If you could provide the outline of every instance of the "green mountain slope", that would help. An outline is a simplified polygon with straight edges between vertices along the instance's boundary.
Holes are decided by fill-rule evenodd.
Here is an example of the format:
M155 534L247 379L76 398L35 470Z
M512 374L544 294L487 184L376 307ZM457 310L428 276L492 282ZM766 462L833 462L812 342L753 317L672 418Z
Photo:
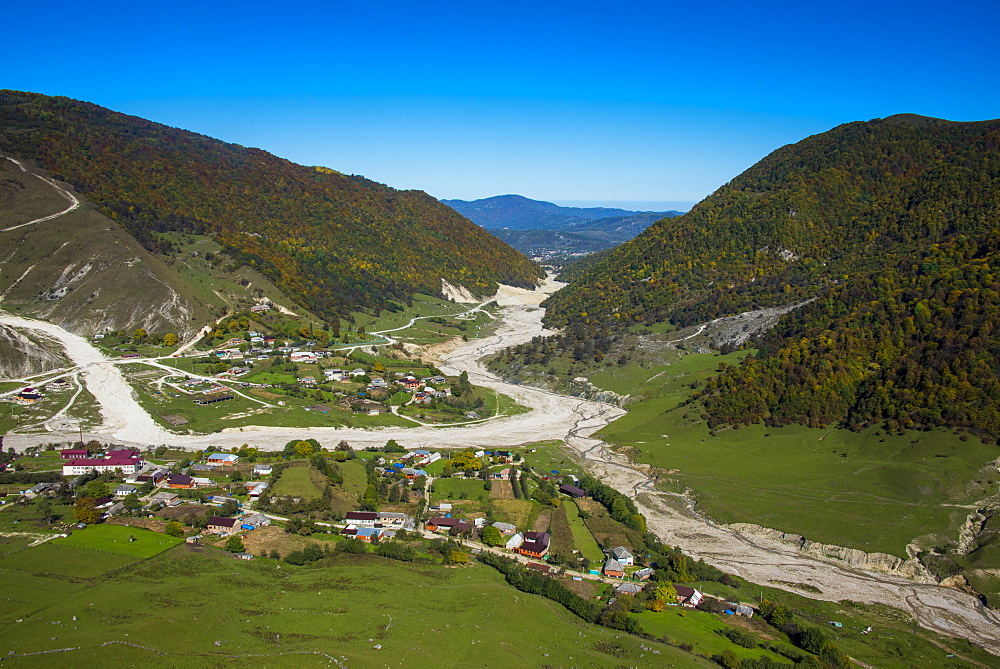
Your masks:
M416 191L399 191L360 177L346 176L333 170L300 166L257 149L247 148L104 109L89 103L5 90L0 95L0 151L31 162L67 182L152 251L169 251L169 243L160 234L169 230L211 234L237 262L257 269L316 313L328 319L356 308L384 308L393 300L405 301L416 292L440 294L442 278L482 296L494 292L498 282L523 286L536 283L542 272L523 256L426 194Z
M636 239L602 255L576 272L570 286L547 301L549 326L566 326L579 340L634 325L668 321L684 326L749 309L819 298L787 316L758 343L760 351L710 384L704 398L714 423L800 422L812 425L843 424L856 428L884 420L890 428L942 425L957 426L995 435L1000 431L1000 383L998 379L1000 284L997 280L1000 209L1000 121L957 123L908 115L867 122L850 123L775 151L683 216L658 222Z

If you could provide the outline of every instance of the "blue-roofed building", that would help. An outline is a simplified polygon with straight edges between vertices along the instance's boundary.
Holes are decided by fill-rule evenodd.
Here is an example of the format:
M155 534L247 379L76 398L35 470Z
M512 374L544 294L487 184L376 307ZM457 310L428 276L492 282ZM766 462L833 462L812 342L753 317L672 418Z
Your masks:
M363 527L359 527L356 532L355 537L369 543L376 540L381 540L385 534L383 528Z

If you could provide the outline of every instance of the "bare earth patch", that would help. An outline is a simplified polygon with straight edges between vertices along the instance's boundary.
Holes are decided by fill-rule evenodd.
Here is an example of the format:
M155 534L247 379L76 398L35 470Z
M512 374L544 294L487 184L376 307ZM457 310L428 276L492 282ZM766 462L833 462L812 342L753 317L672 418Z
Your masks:
M494 481L489 496L492 499L514 499L513 491L511 482L507 481Z

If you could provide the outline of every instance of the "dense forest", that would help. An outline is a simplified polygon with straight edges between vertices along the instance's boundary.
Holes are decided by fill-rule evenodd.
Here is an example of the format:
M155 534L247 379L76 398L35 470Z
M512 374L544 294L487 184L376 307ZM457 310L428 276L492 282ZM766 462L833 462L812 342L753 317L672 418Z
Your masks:
M567 347L632 326L666 321L685 326L759 307L782 305L813 297L818 299L786 316L774 330L750 344L760 351L716 378L701 395L715 424L803 422L812 425L842 424L857 429L880 421L894 429L952 425L995 437L1000 433L998 362L1000 358L1000 257L1000 121L957 123L905 114L874 121L850 123L775 151L681 217L660 221L634 240L585 263L570 273L571 285L548 300L547 325L567 328Z
M385 308L392 300L405 301L416 292L440 294L442 278L481 295L493 294L499 282L526 287L537 283L542 271L521 255L435 199L419 191L399 191L358 176L349 176L330 169L297 165L261 150L235 145L66 98L0 90L0 151L28 160L68 183L152 251L169 252L169 243L160 234L168 230L211 234L235 262L255 267L318 314L331 318L359 308Z

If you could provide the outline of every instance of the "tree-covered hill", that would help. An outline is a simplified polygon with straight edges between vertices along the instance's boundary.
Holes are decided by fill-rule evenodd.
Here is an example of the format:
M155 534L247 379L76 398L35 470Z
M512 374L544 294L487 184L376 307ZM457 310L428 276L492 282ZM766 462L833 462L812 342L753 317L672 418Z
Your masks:
M236 261L255 267L316 312L329 318L359 308L384 308L392 301L405 301L415 292L440 294L442 279L481 295L491 294L500 282L524 287L538 282L542 272L520 254L423 192L399 191L358 176L348 176L334 170L298 165L258 149L239 146L66 98L3 90L0 94L0 151L28 160L70 184L108 216L117 221L151 251L168 249L159 232L178 230L211 234Z
M863 425L883 421L893 427L953 425L996 436L1000 431L1000 328L1000 257L1000 121L958 123L907 114L874 121L849 123L775 151L681 217L659 221L634 240L579 268L568 287L548 300L547 324L566 327L578 338L666 320L683 326L754 308L819 298L790 314L759 342L760 353L718 377L703 396L714 423L754 422Z

